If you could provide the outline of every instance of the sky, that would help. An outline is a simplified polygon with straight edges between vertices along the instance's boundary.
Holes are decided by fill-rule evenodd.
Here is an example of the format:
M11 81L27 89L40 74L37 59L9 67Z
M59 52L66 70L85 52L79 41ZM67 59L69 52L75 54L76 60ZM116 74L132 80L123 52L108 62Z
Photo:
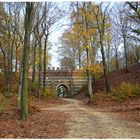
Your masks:
M57 23L53 26L54 30L50 35L49 40L50 41L52 46L50 51L52 59L51 60L51 67L60 67L59 64L58 58L59 60L58 47L60 46L59 42L60 44L60 40L59 39L62 35L66 28L67 30L69 21L68 15L63 17L57 22L59 23ZM62 3L58 2L58 6L62 8L67 12L68 12L68 4L66 3Z
M61 35L63 31L64 30L60 28L59 30L55 31L55 35L54 33L49 37L50 39L50 41L52 45L50 52L51 54L51 59L52 57L51 62L51 66L54 67L59 67L59 64L58 60L59 56L57 52L58 50L58 42L59 38Z
M59 39L63 33L66 28L67 27L59 27L50 35L49 40L50 41L52 46L50 51L52 59L51 58L51 63L52 67L59 67L59 63L58 58L59 60L58 47L60 46L59 41Z

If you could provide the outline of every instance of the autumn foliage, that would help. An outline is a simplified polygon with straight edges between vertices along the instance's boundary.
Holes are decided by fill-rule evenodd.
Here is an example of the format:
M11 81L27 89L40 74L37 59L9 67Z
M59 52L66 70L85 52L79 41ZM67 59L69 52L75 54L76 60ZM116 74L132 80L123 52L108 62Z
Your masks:
M86 71L87 72L88 69L92 75L92 77L93 75L96 80L100 78L102 75L103 77L103 68L102 64L96 64L94 65L86 66L78 70L75 70L73 74L73 75L78 77L78 78L82 77L86 77L87 75Z
M112 90L112 96L116 99L118 100L125 99L138 96L139 94L140 96L140 86L138 84L136 85L128 83L123 82L120 86L120 87L117 88Z

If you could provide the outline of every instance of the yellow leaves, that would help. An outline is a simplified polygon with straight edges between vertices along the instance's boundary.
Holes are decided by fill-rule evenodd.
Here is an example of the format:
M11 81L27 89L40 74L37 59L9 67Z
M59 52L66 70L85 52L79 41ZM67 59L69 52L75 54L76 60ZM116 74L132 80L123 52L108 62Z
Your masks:
M87 49L89 50L87 51L92 51L93 50L92 46L87 45L87 46L84 47Z
M107 36L109 43L111 39L111 34L109 33L108 32Z
M120 86L115 89L112 89L112 94L115 99L119 100L128 98L133 97L140 95L140 89L139 85L135 85L128 83L123 82Z
M91 65L87 67L87 71L88 69L92 74L93 75L94 75L96 79L97 79L103 75L103 68L101 64L94 64L96 65Z
M81 29L81 25L80 24L76 24L72 26L72 30L75 31L79 31Z
M110 22L105 24L105 28L111 28L111 26L112 26Z
M98 31L94 28L90 28L88 31L90 36L91 35L92 35L96 33Z
M96 65L92 65L84 67L81 69L77 70L73 73L75 77L76 76L80 78L81 77L86 77L87 75L87 70L89 70L90 71L93 76L94 74L95 79L96 79L100 78L103 74L103 68L101 64L94 64Z
M87 45L87 46L84 47L87 48L89 50L91 47Z
M0 96L0 114L4 113L8 108L8 105L7 100L1 93Z
M73 76L75 76L79 78L79 79L85 77L86 77L86 69L85 68L81 68L83 69L76 70L73 72Z
M86 68L93 73L94 74L95 74L99 71L102 71L103 68L101 64L94 64L96 65L91 65Z
M88 46L83 46L86 44L90 44L89 45L94 42L97 44L99 40L97 40L99 37L99 30L103 32L103 41L108 42L106 43L110 42L111 38L110 32L109 32L111 25L109 17L105 17L105 27L104 24L103 19L104 17L101 9L97 5L93 3L91 4L92 3L85 5L79 5L79 7L77 11L75 9L71 14L72 24L71 28L64 33L62 39L63 37L63 41L68 44L69 47L84 47L83 51L86 48L90 49L90 47ZM97 19L98 21L98 27L100 28L97 28ZM98 15L96 19L96 14ZM105 35L104 33L105 30Z
M88 32L84 31L82 33L81 31L81 36L82 36L86 39L89 37Z
M97 29L91 28L87 31L82 31L80 32L80 36L81 36L86 40L90 40L95 36L97 35L96 30Z
M88 21L90 22L94 20L94 18L90 11L86 11L86 15L85 15Z

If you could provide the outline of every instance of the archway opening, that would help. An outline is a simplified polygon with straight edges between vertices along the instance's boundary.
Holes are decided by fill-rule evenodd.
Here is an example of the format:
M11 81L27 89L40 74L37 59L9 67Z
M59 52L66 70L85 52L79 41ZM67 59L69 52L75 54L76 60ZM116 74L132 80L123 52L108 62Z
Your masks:
M68 88L65 84L61 84L57 86L57 96L62 97L68 97Z

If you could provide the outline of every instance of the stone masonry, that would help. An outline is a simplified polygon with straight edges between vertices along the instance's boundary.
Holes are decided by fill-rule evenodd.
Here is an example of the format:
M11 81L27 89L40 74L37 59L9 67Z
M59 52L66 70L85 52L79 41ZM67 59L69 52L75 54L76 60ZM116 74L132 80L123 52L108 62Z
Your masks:
M56 70L53 66L53 68L48 68L47 70L46 83L46 87L54 89L58 90L57 89L57 87L61 85L65 85L66 86L68 90L70 95L74 95L75 94L80 90L83 85L87 84L87 78L85 77L79 77L75 75L77 74L73 71L62 69L57 68Z

